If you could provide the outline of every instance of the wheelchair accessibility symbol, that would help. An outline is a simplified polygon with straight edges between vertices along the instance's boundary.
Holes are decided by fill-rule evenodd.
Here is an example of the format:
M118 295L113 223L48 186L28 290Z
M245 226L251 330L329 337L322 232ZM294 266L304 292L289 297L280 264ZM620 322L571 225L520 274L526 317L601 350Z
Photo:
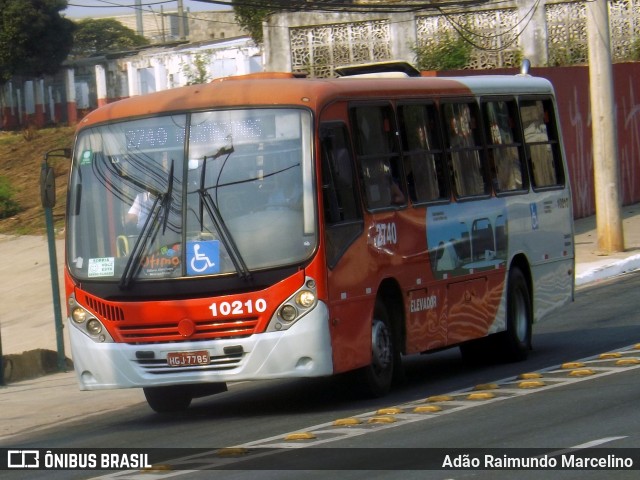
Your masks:
M535 203L531 203L530 206L531 219L532 229L536 231L539 227L539 220L537 210L537 206Z
M202 241L200 242L187 242L187 275L193 275L212 274L219 273L220 269L219 262L219 241Z

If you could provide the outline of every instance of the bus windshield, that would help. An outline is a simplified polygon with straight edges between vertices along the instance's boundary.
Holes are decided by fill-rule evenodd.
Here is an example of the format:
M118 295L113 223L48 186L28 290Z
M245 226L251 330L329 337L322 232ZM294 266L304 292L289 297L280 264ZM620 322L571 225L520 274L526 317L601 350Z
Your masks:
M96 126L80 131L76 143L73 172L69 187L67 248L70 273L79 280L118 282L123 289L135 281L217 275L250 276L252 271L301 263L316 249L316 227L313 184L311 115L306 109L256 109L213 111L156 117Z

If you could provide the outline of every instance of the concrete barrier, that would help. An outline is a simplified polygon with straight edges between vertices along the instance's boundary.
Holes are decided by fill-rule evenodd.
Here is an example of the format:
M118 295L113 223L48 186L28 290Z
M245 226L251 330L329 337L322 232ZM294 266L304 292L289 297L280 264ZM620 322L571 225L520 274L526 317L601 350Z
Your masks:
M39 377L43 375L58 372L57 357L57 352L51 350L41 349L37 349L24 352L20 354L9 354L3 356L4 380L6 384ZM68 358L66 358L66 371L73 370L73 362Z

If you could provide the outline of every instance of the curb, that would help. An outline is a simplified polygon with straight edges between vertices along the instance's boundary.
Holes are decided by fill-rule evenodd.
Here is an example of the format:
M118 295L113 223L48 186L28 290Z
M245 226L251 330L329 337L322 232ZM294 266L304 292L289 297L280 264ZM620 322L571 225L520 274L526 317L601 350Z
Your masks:
M635 270L640 269L640 253L627 258L612 262L600 264L599 265L585 270L581 273L575 275L575 287L582 286L608 278L623 274Z

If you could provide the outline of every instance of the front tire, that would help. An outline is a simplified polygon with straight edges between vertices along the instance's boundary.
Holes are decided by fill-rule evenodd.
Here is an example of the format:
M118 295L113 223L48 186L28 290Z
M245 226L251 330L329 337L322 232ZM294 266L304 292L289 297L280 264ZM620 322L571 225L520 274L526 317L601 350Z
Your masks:
M360 371L360 382L366 394L373 397L381 397L387 394L391 387L395 370L399 361L399 356L394 337L390 318L385 304L378 300L375 305L372 321L371 332L371 343L372 347L371 364Z
M186 410L190 405L193 398L190 389L186 386L165 386L161 387L147 387L143 388L144 394L148 404L156 413L174 413Z

